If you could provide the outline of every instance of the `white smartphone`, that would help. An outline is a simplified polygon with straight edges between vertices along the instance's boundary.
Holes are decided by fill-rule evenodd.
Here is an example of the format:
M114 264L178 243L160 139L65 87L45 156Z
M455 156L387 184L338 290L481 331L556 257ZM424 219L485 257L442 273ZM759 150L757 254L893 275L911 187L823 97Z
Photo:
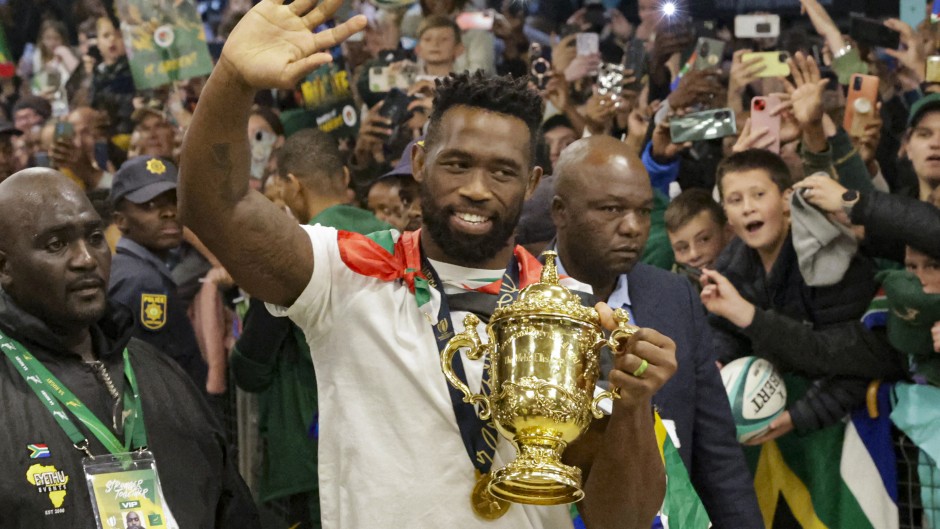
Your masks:
M778 15L760 14L762 15L739 15L735 17L735 37L742 38L770 38L779 36L780 30L780 18Z
M581 56L584 55L594 55L599 53L599 35L596 33L589 32L591 33L578 33L576 37L577 55Z
M388 92L393 86L388 66L382 66L380 67L371 67L368 73L369 87L371 92L376 93Z

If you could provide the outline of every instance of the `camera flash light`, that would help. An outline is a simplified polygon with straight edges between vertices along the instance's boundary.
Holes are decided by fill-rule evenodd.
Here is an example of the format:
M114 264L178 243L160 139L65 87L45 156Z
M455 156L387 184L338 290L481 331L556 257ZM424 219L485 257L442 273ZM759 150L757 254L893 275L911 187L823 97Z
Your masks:
M673 16L676 12L676 3L669 1L671 2L665 2L662 6L662 10L664 15L669 16Z

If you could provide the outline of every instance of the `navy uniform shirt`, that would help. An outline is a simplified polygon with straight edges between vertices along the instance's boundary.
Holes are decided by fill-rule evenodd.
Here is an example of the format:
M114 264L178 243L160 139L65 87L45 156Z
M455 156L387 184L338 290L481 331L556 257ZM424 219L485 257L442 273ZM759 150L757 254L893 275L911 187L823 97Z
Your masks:
M130 309L135 321L134 336L152 345L175 360L194 381L198 387L205 391L207 367L202 357L195 334L184 303L177 294L177 286L166 263L149 250L126 237L122 237L118 243L117 250L112 262L109 290L109 295L112 300Z

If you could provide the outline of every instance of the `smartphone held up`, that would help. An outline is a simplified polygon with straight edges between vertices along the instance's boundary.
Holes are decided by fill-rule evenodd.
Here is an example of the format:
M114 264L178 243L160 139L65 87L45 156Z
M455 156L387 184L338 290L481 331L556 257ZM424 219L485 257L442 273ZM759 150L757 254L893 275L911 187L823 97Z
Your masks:
M60 140L71 141L74 137L74 126L69 121L59 121L55 123L54 132L54 140L56 141Z
M781 119L779 115L773 115L774 110L780 106L781 100L776 96L772 95L768 96L753 97L751 104L751 131L767 130L767 135L768 133L775 141L766 149L778 154L780 153L780 137Z
M711 69L719 66L721 62L725 46L724 41L710 38L702 37L698 39L695 50L694 70L700 70Z
M682 143L716 139L737 134L735 115L731 108L721 108L702 111L675 117L670 120L670 130L672 143Z
M460 13L456 18L456 22L461 31L475 30L492 31L494 23L494 13L489 10L485 11L473 11Z
M758 15L739 15L734 18L734 35L738 38L774 38L779 36L780 30L780 19L779 15L762 14Z
M900 45L900 33L888 27L879 20L853 15L850 21L850 30L849 34L856 42L874 47L878 47L890 49L897 49Z
M790 68L788 62L790 55L787 51L770 51L766 52L755 52L742 54L742 62L748 62L755 58L759 60L759 64L763 65L764 69L755 76L760 77L786 77L790 75Z
M599 52L599 37L598 33L584 32L576 34L576 48L578 56L586 56L597 55Z
M535 85L538 90L545 90L551 77L551 64L547 57L550 50L547 50L537 43L532 43L529 50L530 62L530 80Z
M857 137L862 136L867 125L875 118L876 106L879 88L879 78L875 76L858 74L851 76L846 103L843 126L850 136Z
M928 83L940 83L940 55L934 55L927 58L926 72L925 81Z

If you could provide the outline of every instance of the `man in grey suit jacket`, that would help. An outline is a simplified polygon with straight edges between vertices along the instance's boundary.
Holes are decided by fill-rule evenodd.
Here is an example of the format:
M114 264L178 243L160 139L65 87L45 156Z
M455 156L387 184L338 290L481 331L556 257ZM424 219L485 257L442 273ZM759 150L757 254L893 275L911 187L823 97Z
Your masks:
M591 286L597 299L604 300L613 308L622 307L630 311L633 324L656 329L676 342L678 371L652 399L670 432L699 495L715 528L764 528L752 481L736 436L730 409L717 367L708 323L697 293L684 277L637 262L649 235L653 195L647 173L639 158L621 142L605 135L578 140L564 151L555 168L555 194L552 204L552 216L557 228L557 250L564 273Z

